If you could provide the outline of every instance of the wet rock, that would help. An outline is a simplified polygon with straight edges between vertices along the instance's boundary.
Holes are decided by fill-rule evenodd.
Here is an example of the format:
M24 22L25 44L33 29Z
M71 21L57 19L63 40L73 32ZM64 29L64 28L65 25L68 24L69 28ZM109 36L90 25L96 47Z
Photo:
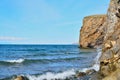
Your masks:
M13 80L23 80L23 76L16 76L18 77Z
M23 76L18 76L13 80L29 80L27 77Z
M83 72L80 72L76 74L76 77L79 77L77 78L85 76L87 74Z
M105 61L101 61L100 64L102 65L106 65L111 61L107 60L103 60Z
M91 73L97 72L93 69L89 69L91 70L87 70L85 73L88 75L93 74Z

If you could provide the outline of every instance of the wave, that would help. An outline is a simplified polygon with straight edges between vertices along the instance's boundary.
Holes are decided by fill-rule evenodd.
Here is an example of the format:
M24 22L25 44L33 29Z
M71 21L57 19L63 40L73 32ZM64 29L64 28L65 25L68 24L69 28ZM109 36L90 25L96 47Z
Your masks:
M72 70L68 70L63 72L56 73L50 72L48 72L44 74L33 75L35 74L31 75L33 74L29 75L25 75L25 77L26 77L30 80L76 80L74 79L70 79L75 76L73 75L76 75L76 70L74 69L70 69ZM69 58L64 58L50 59L25 59L11 60L6 60L5 63L11 63L9 64L13 63L11 64L16 63L26 63L26 62L28 63L33 62L31 63L38 62L46 62L44 61L52 62L50 61L54 62L55 61L56 62L60 60L67 60L65 61L69 60L67 61L76 60L84 59L81 57L73 57ZM77 71L82 72L87 72L85 71L93 69L97 71L98 71L100 67L100 64L99 59L101 55L101 51L99 48L97 51L98 53L96 57L94 59L94 65L90 67L86 68L82 68L78 70L77 68ZM1 61L0 63L1 65Z
M69 80L74 80L75 77L73 76L75 76L77 71L74 69L73 69L59 73L56 73L48 72L45 74L35 76L37 75L27 75L26 77L30 80L67 80L68 79ZM86 72L88 70L95 69L93 70L98 71L100 67L100 64L99 59L101 55L101 50L100 49L97 51L98 53L94 60L95 62L93 66L88 68L84 68L77 70L80 72ZM74 79L72 79L72 78L73 78Z
M1 62L6 63L4 62L9 63L21 63L25 61L24 59L18 59L14 60L6 60L0 61Z
M66 61L79 60L84 59L81 57L71 57L69 58L63 58L49 59L22 59L8 60L4 60L0 61L0 64L13 64L20 63L18 64L23 63L25 64L28 63L26 64L31 63L37 63L35 62L44 63L48 63L53 62Z
M98 51L96 58L95 56L94 63L95 61L94 65L88 68L84 68L78 71L82 72L86 72L88 70L94 69L95 71L99 71L100 67L100 63L99 58L100 58L102 53L101 50L102 49L97 49L97 53Z
M11 48L6 50L11 51L45 51L46 49L33 48L31 48L19 49L13 48L12 50Z
M24 80L73 80L74 80L74 75L75 77L76 71L74 69L70 69L72 70L68 70L63 72L54 73L52 72L48 72L44 74L38 74L30 75L26 75L22 74L18 76L22 76L27 79ZM14 80L16 76L17 78L17 75L16 75L11 75L11 76L0 78L0 80ZM73 79L72 79L72 78L73 78Z
M48 72L45 74L37 76L33 75L27 75L26 77L30 80L52 80L61 79L59 80L64 79L65 79L70 77L76 74L74 69L66 71L60 73L56 73Z
M15 63L20 63L24 62L24 59L19 59L17 60L6 60L6 62Z

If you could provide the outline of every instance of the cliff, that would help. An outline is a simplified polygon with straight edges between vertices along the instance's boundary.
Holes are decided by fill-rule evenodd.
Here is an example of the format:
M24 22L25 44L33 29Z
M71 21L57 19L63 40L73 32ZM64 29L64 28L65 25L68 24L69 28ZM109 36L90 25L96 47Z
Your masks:
M83 23L83 25L80 31L80 35L79 39L80 37L79 41L80 47L85 48L97 48L95 47L102 44L104 35L103 34L103 25L105 21L106 17L106 15L91 15L93 16L88 16L84 18Z
M111 0L110 3L106 16L95 16L85 17L83 21L83 25L81 29L80 36L80 46L86 48L93 48L97 46L98 45L102 44L102 55L100 59L100 69L99 73L101 74L103 78L102 80L120 80L120 0Z
M104 36L104 38L102 50L102 55L100 60L101 62L101 66L100 70L101 74L105 77L104 80L120 80L120 0L111 0L107 14L107 18L104 24L104 29L105 27L104 33L105 31Z

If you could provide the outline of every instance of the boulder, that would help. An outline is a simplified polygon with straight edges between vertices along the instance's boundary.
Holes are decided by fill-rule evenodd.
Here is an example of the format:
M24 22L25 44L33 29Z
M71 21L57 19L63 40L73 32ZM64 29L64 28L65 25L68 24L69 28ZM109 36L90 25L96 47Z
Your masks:
M29 80L27 77L23 76L18 76L13 80Z
M23 80L23 76L16 76L18 77L13 80Z

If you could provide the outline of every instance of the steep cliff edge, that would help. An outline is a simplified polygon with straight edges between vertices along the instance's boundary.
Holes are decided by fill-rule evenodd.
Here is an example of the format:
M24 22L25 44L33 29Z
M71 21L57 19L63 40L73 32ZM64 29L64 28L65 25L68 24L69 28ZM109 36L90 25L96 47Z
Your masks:
M100 60L101 62L100 66L101 66L100 70L101 74L105 77L104 80L120 80L120 0L111 0L107 14L107 18L104 24L105 29L104 33L105 31L104 36L105 34L104 38L102 50L102 55Z
M106 17L106 15L92 15L94 16L89 16L85 17L83 21L83 25L80 31L80 35L79 39L80 37L79 41L80 47L85 48L95 48L97 46L102 44L103 40L103 35L104 37L103 32L103 25L105 21Z
M83 27L81 28L80 37L80 46L84 48L94 48L98 45L102 44L102 55L100 59L100 71L99 71L103 78L103 80L120 80L120 0L110 0L110 4L106 16L97 16L85 17L83 21Z

